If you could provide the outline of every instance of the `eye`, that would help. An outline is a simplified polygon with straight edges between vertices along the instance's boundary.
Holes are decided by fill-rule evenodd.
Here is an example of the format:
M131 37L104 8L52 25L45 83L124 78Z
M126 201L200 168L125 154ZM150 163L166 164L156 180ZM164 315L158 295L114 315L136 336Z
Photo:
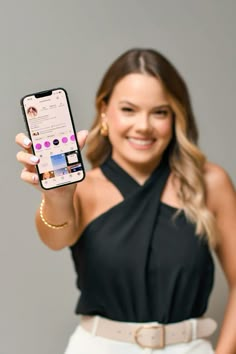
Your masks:
M124 113L125 112L129 113L134 112L133 108L129 107L121 107L121 109Z
M165 109L159 109L161 110L154 111L154 114L161 117L165 117L169 115L169 111Z

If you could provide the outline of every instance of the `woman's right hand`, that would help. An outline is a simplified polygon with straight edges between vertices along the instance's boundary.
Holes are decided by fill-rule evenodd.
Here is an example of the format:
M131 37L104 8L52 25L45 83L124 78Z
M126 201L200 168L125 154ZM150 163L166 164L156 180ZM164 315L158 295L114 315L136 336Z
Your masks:
M40 186L38 175L36 171L36 166L39 162L39 160L32 152L32 147L31 149L32 144L31 140L23 133L18 133L15 138L16 143L22 148L16 155L17 160L24 166L21 172L21 179L25 182L36 187L38 189L43 192L46 192ZM84 147L86 139L88 133L85 129L77 133L77 137L80 148L81 149ZM61 190L68 187L62 187L56 188Z
M79 231L79 204L74 202L76 183L70 184L46 191L40 185L38 176L36 172L36 166L39 162L35 155L32 154L32 143L26 135L22 133L16 135L15 141L22 149L17 154L17 160L23 165L23 169L21 173L21 179L25 182L35 187L43 193L44 204L43 207L43 218L40 212L40 207L37 211L36 216L36 224L39 235L42 241L51 249L58 250L71 245L78 239ZM82 150L85 143L88 132L86 131L80 131L77 135L79 145ZM49 224L54 225L60 225L66 222L67 226L62 228L56 228L48 227Z

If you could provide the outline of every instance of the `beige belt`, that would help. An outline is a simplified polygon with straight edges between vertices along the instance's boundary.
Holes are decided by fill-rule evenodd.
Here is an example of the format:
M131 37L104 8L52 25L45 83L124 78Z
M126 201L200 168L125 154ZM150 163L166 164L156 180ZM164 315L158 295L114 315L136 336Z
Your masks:
M98 316L85 316L83 315L80 322L81 326L87 331L95 335L114 340L138 344L140 347L145 348L161 349L168 345L180 343L186 343L196 339L208 337L214 332L217 326L216 322L212 319L208 318L202 318L186 320L181 322L163 325L156 322L146 323L133 323L114 321Z

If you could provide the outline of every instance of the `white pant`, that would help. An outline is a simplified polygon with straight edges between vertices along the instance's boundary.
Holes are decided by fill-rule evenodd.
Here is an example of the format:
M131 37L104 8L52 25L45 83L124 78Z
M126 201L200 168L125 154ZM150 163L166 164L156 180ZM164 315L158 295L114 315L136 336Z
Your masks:
M172 345L167 346L166 348L157 350L153 349L144 349L135 344L117 341L108 339L93 335L85 330L79 325L74 332L71 337L67 348L64 354L132 354L159 354L163 353L168 354L214 354L212 346L210 342L204 339L198 339L188 343Z

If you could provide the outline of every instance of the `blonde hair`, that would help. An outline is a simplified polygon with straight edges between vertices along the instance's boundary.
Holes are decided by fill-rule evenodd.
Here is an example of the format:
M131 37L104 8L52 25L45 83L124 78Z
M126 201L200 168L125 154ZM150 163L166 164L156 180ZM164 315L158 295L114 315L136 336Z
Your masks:
M101 122L101 113L103 105L108 103L115 86L122 78L131 73L139 73L148 74L155 77L160 81L167 96L170 105L174 113L174 132L172 140L168 148L169 154L169 163L175 180L179 181L178 196L187 219L196 225L196 234L202 237L206 237L210 246L214 247L217 243L217 236L215 220L211 212L207 209L206 202L206 191L204 179L204 168L206 160L204 155L197 146L198 137L198 133L196 124L187 87L184 81L174 66L160 53L152 49L131 49L116 59L105 74L96 95L96 109L97 113L89 134L87 142L87 151L86 155L92 166L95 167L103 163L110 154L112 149L109 138L105 137L100 134Z

